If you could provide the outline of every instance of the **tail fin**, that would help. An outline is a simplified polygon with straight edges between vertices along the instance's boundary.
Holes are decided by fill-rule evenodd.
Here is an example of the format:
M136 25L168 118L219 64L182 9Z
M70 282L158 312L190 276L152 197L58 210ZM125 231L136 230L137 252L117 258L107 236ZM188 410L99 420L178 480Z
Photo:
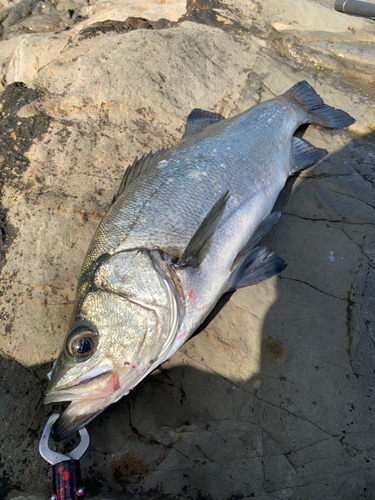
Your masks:
M326 105L321 98L309 84L305 81L301 81L295 85L282 96L295 101L307 110L309 117L309 122L328 128L340 128L347 127L355 122L355 121L350 115L343 111Z

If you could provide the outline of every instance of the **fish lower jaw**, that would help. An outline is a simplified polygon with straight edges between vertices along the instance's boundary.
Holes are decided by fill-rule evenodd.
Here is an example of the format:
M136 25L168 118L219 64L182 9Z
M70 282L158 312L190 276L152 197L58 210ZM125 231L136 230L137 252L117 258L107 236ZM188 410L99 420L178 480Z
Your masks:
M86 425L105 409L107 406L107 398L100 398L95 400L79 400L71 401L70 404L59 417L53 426L52 431L53 440L60 441L77 431Z
M107 407L129 393L133 388L137 386L146 375L163 361L159 359L151 364L141 365L135 366L121 376L116 371L107 372L87 380L87 379L78 384L56 390L51 390L46 396L44 402L46 404L64 402L70 402L53 426L53 438L58 441L62 440L74 432L85 426Z
M43 403L46 404L68 402L72 403L79 402L101 399L104 399L109 396L103 396L102 398L98 397L93 397L91 394L90 396L74 397L70 394L64 392L66 391L61 391L61 393L57 392L52 392L47 394L44 399Z

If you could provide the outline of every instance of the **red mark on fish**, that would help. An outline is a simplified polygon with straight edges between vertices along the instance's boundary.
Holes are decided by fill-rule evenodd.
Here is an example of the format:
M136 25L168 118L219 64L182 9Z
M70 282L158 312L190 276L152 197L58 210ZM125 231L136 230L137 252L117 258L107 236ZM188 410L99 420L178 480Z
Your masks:
M186 335L186 331L183 331L185 332L180 333L177 338L177 340L179 340L185 337Z
M194 294L193 289L191 288L188 293L184 295L184 300L185 298L186 302L191 302L193 298Z
M101 394L101 397L112 394L115 390L119 388L119 378L117 373L113 371L109 371L111 372L108 372L108 376L104 379L103 380L104 383L99 386L97 390L97 392Z

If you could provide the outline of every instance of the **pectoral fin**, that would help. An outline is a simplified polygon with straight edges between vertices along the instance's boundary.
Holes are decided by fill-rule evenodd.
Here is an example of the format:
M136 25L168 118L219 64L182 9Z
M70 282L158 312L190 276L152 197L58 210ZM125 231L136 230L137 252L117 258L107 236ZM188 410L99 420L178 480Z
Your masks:
M219 224L225 209L229 196L229 191L227 191L219 198L205 218L191 239L184 252L175 264L175 268L182 268L188 266L198 267L199 265L204 259L208 251L215 231Z

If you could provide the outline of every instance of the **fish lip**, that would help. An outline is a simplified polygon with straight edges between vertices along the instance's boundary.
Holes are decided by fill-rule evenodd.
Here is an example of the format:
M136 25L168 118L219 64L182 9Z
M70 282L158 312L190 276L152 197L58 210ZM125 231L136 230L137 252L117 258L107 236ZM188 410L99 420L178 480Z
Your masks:
M107 407L109 401L114 398L119 388L119 381L117 373L111 370L105 372L100 374L95 374L91 377L83 380L79 383L73 386L69 386L47 393L44 400L45 404L67 401L70 401L70 405L65 409L54 424L51 433L54 440L59 441L64 439L87 424ZM98 379L98 386L95 386L95 379ZM94 387L91 382L94 381Z
M104 371L95 369L80 377L74 381L74 384L70 384L58 389L47 392L44 399L44 404L58 403L68 401L73 402L99 400L100 399L106 399L115 392L119 384L119 379L117 373L110 369ZM102 390L93 391L89 383L101 378L105 378L107 374L109 377L107 383L104 379ZM88 393L85 392L85 387L88 387ZM90 372L92 376L87 376Z

